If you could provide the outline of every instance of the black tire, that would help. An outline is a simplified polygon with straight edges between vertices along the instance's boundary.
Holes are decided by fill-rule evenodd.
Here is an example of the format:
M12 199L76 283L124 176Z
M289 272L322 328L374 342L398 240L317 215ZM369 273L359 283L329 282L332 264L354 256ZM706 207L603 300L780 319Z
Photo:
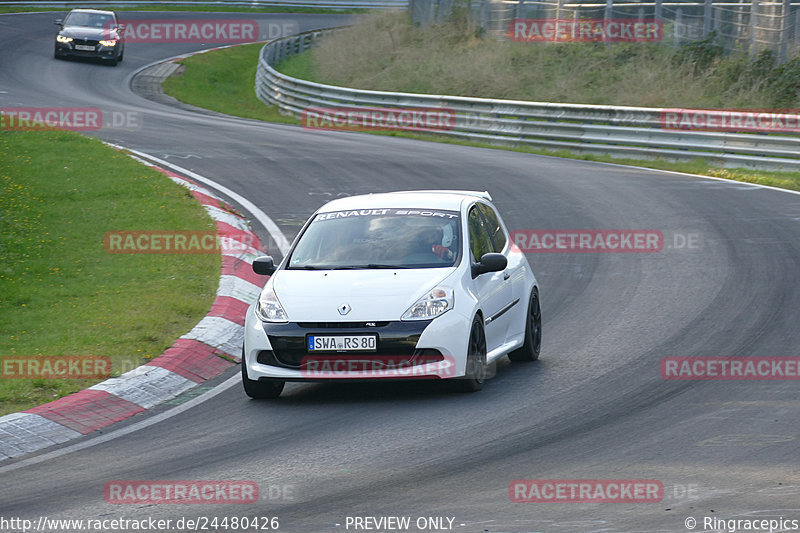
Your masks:
M118 62L118 57L117 59L116 57L106 61L111 66L117 66Z
M539 299L538 289L534 286L530 296L527 316L526 320L525 339L522 347L507 354L510 360L516 362L537 361L540 355L542 338L541 315L541 311Z
M283 390L285 385L285 381L262 381L250 380L247 375L245 359L243 352L241 365L242 377L242 381L245 393L251 398L256 399L271 399L278 398Z
M456 378L458 390L462 392L475 392L482 389L486 378L487 373L486 352L487 352L485 334L482 320L480 315L476 315L473 320L468 343L467 363L466 374L461 378Z

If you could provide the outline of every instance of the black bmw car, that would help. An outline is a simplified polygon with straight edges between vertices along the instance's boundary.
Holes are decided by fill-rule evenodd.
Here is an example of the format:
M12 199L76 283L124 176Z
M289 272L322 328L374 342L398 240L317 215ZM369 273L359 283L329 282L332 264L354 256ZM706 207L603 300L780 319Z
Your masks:
M116 14L112 11L88 9L73 9L64 20L58 19L54 23L61 27L56 37L54 55L56 59L72 57L99 58L113 65L123 60L124 48L124 41L123 37L124 25L119 24Z

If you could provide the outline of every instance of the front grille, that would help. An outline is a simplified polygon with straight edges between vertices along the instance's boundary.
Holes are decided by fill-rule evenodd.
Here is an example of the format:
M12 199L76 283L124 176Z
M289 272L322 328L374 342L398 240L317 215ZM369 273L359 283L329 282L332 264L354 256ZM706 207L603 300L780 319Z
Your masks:
M415 353L417 343L422 332L431 321L417 321L397 322L377 322L375 327L360 325L352 326L352 322L340 327L321 327L318 322L314 327L307 327L309 323L264 324L272 349L272 356L278 366L299 369L304 359L312 355L307 350L307 336L322 333L327 335L336 334L353 334L355 328L361 333L375 333L378 337L376 351L368 354L356 352L340 352L332 354L362 359L371 356L390 356L400 358L411 358Z
M374 327L384 327L391 323L388 321L383 321L379 322L299 322L297 325L302 328L313 329L341 329L358 328L367 330Z
M384 363L391 368L410 367L445 360L444 356L436 349L416 349L409 355L399 356L392 356L369 354L332 354L320 355L316 362L318 367L327 361L331 362L339 359L344 360L367 361L378 364L370 367L376 369L381 368L380 363ZM256 360L260 364L303 370L308 367L302 364L296 365L289 365L277 359L274 352L269 350L263 350L258 352Z
M94 46L96 47L99 43L100 42L96 40L82 39L74 38L72 42L74 46L75 45L85 45Z

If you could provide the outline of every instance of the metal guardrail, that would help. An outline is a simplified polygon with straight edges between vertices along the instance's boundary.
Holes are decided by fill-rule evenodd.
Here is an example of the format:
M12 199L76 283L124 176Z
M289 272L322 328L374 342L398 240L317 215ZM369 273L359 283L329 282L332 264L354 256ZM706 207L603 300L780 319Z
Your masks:
M312 107L369 107L415 109L443 108L455 114L455 126L451 129L435 130L437 134L454 136L479 141L524 145L553 150L566 150L582 153L605 154L618 157L687 161L703 158L726 167L747 167L768 170L800 170L800 136L759 133L733 133L713 131L670 130L662 128L662 115L667 109L534 102L362 90L321 84L291 77L277 72L273 66L288 57L302 52L313 46L322 34L336 29L308 32L272 41L263 47L260 54L255 83L256 94L264 103L277 105L282 112L299 117L304 109Z
M248 7L284 7L307 8L344 9L371 9L404 8L408 7L408 0L251 0L247 1L227 0L90 0L41 0L25 1L5 0L0 1L0 5L9 6L40 7L63 7L108 5L121 6L154 5L176 6L187 5L225 6Z

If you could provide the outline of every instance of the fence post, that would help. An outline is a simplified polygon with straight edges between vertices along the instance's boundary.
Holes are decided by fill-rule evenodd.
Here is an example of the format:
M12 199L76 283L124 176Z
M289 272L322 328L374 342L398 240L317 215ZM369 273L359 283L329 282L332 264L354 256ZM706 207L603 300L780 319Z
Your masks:
M682 42L682 37L681 33L683 30L683 14L682 7L678 7L676 11L676 15L673 30L673 40L676 45L680 45Z
M604 24L607 28L608 21L613 18L613 0L606 0L606 5L604 15ZM604 31L603 36L604 41L608 41L608 35Z
M711 30L713 13L713 9L712 0L705 0L704 13L703 34L703 38L707 37Z
M655 19L660 20L662 20L663 16L663 0L655 0Z
M758 24L758 0L752 0L750 14L750 28L749 51L750 54L756 54L758 50L756 44L756 36Z
M783 6L781 19L782 27L781 25L780 40L778 59L778 63L785 63L788 59L788 48L790 37L791 27L790 20L791 0L783 0Z

